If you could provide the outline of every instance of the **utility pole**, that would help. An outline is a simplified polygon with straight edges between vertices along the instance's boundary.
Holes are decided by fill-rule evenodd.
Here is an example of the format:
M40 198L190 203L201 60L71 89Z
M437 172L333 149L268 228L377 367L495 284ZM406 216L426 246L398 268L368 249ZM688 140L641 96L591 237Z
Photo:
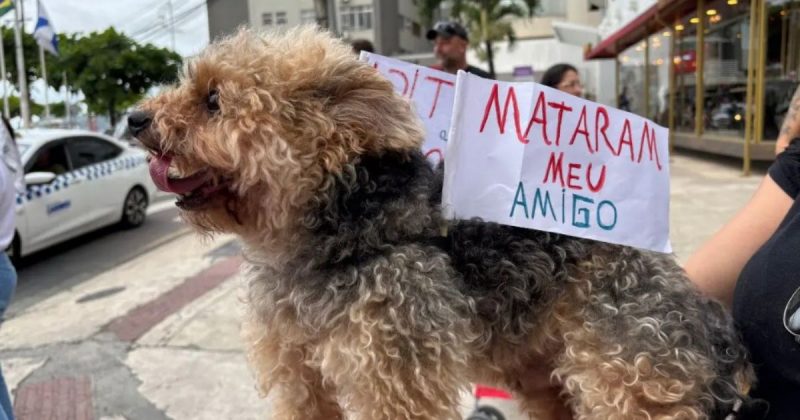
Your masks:
M45 55L43 47L40 44L39 48L39 52L41 67L42 75L44 83L44 88L45 110L45 120L49 120L50 114L48 95L49 86L47 77Z
M22 42L22 27L24 20L23 1L14 1L15 13L15 22L14 33L15 39L16 59L19 87L21 116L23 121L23 126L30 129L31 123L31 119L28 98L28 89Z
M4 27L0 27L0 73L2 73L3 93L3 115L6 119L10 119L8 96L8 85L7 74L5 66L5 61L4 40L2 36L3 31Z
M168 7L169 15L171 30L171 38L172 52L176 51L175 30L174 10L173 7L172 0L168 0Z

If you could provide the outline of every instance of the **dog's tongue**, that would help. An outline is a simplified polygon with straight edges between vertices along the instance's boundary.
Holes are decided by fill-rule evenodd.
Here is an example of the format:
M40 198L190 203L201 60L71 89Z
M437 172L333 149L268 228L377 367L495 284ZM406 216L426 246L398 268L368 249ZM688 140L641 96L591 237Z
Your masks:
M170 155L162 155L160 156L154 156L149 163L149 169L150 175L154 182L157 188L163 191L178 194L184 194L194 190L202 185L208 178L207 173L201 172L185 178L177 179L170 179L168 174L172 159Z
M163 155L159 156L153 156L149 163L149 169L150 175L158 189L168 192L172 192L169 188L168 172L172 159L170 156Z

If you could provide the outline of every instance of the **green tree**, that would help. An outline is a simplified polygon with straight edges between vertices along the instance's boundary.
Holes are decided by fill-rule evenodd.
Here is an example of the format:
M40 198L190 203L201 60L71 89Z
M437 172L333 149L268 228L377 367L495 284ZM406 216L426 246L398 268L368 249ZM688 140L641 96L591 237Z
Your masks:
M88 107L92 112L108 115L114 125L121 111L140 100L151 87L175 81L181 64L181 57L173 52L149 44L141 45L110 27L102 32L94 32L85 36L74 34L59 34L59 57L46 53L47 84L57 89L62 88L65 72L70 90L74 93L80 91L84 93ZM32 36L26 33L23 37L24 58L28 84L42 76L38 45ZM10 81L19 91L15 57L13 29L3 27L2 31L6 69ZM31 113L41 115L43 108L30 101ZM19 115L18 99L16 106L10 106L12 115ZM56 116L64 111L62 106L59 113L53 112Z
M13 28L6 27L2 27L1 32L4 51L4 59L8 81L14 85L19 93L19 86L17 72L15 44ZM36 79L40 72L40 68L38 54L38 45L32 35L23 32L22 37L23 51L26 73L26 79L29 86L32 80Z
M102 32L94 32L86 36L60 36L60 57L49 57L48 84L58 88L63 82L62 72L66 72L70 88L75 91L82 91L85 96L88 107L92 112L108 115L112 125L116 124L120 112L140 100L150 88L160 84L173 82L177 77L181 64L181 57L174 52L148 44L141 45L110 27Z
M451 6L451 16L465 23L470 33L470 44L476 51L481 59L487 61L490 75L495 78L494 57L495 42L507 40L510 47L515 41L515 36L510 19L516 17L532 17L535 13L539 0L420 0L418 4L422 20L429 27L436 12L445 3Z
M18 96L9 96L9 112L12 117L21 115L20 104L20 100ZM30 104L30 109L32 114L41 114L44 110L43 106L32 102ZM1 97L0 101L2 101Z

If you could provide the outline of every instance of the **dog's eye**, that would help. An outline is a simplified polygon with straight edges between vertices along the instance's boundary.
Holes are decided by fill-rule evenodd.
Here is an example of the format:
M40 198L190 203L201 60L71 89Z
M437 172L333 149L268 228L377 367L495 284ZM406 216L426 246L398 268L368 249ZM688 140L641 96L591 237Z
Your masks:
M215 113L220 110L219 101L219 94L218 90L214 89L209 92L206 104L207 108L210 113Z

